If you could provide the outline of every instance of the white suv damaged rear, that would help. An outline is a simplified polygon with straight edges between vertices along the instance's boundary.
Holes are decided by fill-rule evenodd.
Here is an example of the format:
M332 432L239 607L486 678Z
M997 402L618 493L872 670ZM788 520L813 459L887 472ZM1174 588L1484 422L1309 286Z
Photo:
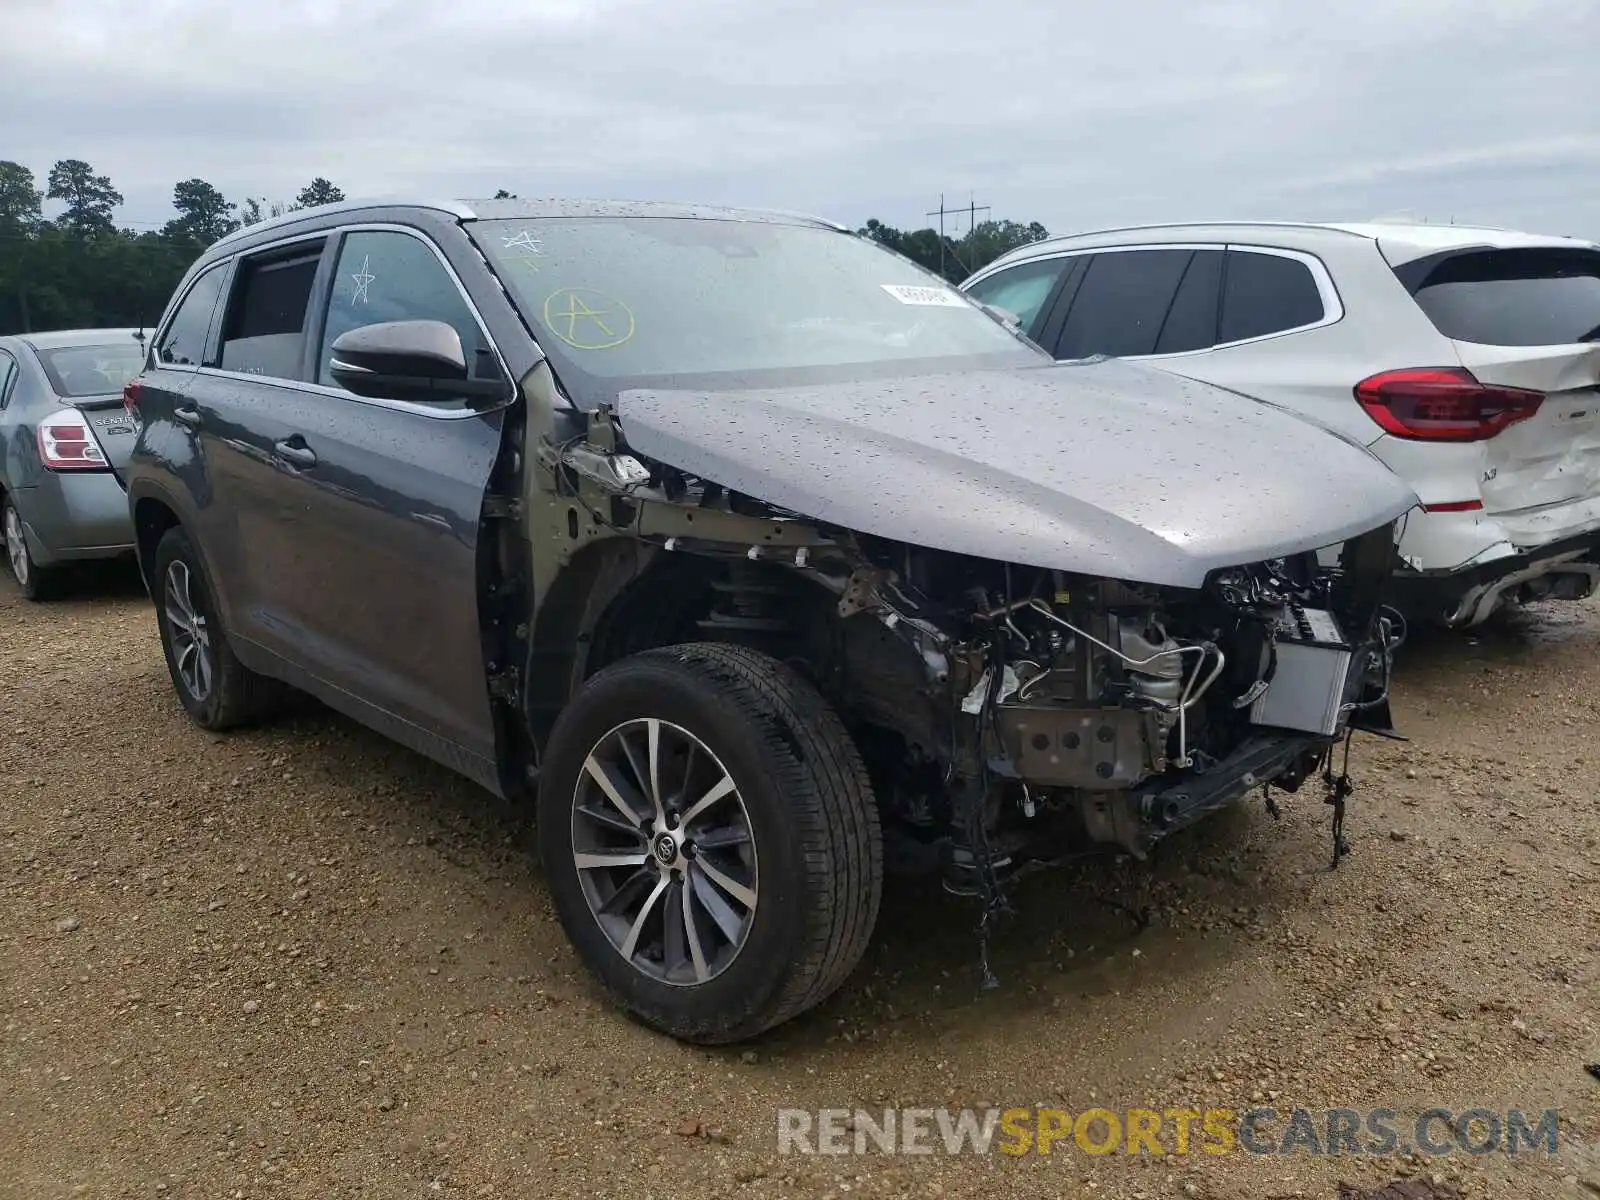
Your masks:
M1494 229L1391 223L1324 225L1219 223L1138 228L1056 239L1020 249L990 265L962 286L976 299L1019 311L1026 329L1059 359L1104 354L1135 359L1293 409L1363 443L1416 490L1424 505L1404 526L1398 597L1412 614L1454 625L1476 625L1508 602L1589 596L1600 576L1600 249L1590 242Z

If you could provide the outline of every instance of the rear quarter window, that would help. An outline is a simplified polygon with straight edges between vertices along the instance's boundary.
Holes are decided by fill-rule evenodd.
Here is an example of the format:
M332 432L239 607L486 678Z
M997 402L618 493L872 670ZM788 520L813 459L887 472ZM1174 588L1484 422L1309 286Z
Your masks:
M184 297L156 345L156 360L165 365L203 365L213 316L226 278L226 262L209 268L197 278Z
M1415 300L1441 334L1453 340L1501 346L1567 345L1600 338L1600 251L1537 248L1459 253L1406 265L1395 272L1411 290Z
M1303 328L1321 321L1326 314L1320 290L1309 266L1296 258L1247 250L1229 250L1226 259L1219 338L1225 344Z

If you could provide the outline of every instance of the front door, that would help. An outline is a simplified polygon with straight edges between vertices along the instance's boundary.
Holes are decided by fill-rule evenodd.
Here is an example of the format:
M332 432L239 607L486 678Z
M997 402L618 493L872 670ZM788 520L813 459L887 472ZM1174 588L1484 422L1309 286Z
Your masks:
M480 376L501 373L498 358L457 281L436 249L418 233L387 228L349 230L336 250L321 333L307 367L313 379L276 403L270 452L290 484L284 490L294 514L292 539L277 539L269 569L270 609L288 634L300 669L430 737L444 740L480 759L493 761L495 745L479 620L479 544L483 499L500 450L505 407L360 398L339 388L328 371L331 344L341 333L365 324L410 319L444 320L458 330L470 364L476 360Z

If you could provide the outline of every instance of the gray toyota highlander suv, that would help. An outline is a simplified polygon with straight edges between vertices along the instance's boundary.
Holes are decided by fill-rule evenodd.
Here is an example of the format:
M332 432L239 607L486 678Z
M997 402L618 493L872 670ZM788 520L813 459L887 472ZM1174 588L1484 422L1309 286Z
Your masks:
M1297 788L1356 727L1383 730L1391 629L1381 609L1398 520L1416 498L1368 453L1284 412L1161 372L1119 363L1059 364L933 276L848 231L804 217L692 207L509 200L467 203L380 202L315 208L231 234L191 267L155 333L148 367L126 392L140 432L126 472L140 558L177 696L198 724L216 730L264 717L296 688L508 797L531 802L554 906L582 959L634 1015L678 1037L716 1043L750 1037L819 1003L847 978L872 935L885 866L932 871L994 912L1013 873L1089 843L1141 855L1166 834L1258 787ZM1320 564L1317 549L1342 544L1337 568Z

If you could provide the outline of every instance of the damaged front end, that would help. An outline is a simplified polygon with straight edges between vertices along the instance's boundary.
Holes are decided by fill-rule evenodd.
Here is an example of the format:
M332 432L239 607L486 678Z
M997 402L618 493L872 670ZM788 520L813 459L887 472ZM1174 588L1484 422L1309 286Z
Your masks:
M967 866L977 883L987 871L1054 856L1084 839L1144 858L1161 839L1256 788L1293 791L1327 761L1333 744L1356 728L1389 733L1387 690L1399 619L1379 603L1393 547L1393 527L1383 526L1346 544L1339 567L1325 570L1311 554L1215 571L1197 592L910 551L904 572L880 574L874 594L888 622L944 630L941 702L951 705L948 742L938 748L950 835L940 851L948 872ZM906 811L928 811L926 796Z
M803 671L843 716L868 766L882 814L889 867L940 872L951 889L983 896L986 915L1001 908L1006 876L1093 846L1145 857L1165 836L1255 790L1290 792L1321 771L1335 815L1335 862L1348 780L1332 772L1333 749L1356 728L1391 735L1387 696L1392 654L1404 632L1382 598L1394 564L1394 520L1346 540L1337 566L1324 566L1314 551L1209 570L1199 587L1156 585L1002 562L829 526L633 451L607 409L590 415L586 436L540 447L545 487L571 502L570 543L625 537L636 550L625 591L647 594L657 639L731 639L761 649ZM585 632L591 655L579 676L600 667L617 638ZM694 562L674 576L670 560Z

